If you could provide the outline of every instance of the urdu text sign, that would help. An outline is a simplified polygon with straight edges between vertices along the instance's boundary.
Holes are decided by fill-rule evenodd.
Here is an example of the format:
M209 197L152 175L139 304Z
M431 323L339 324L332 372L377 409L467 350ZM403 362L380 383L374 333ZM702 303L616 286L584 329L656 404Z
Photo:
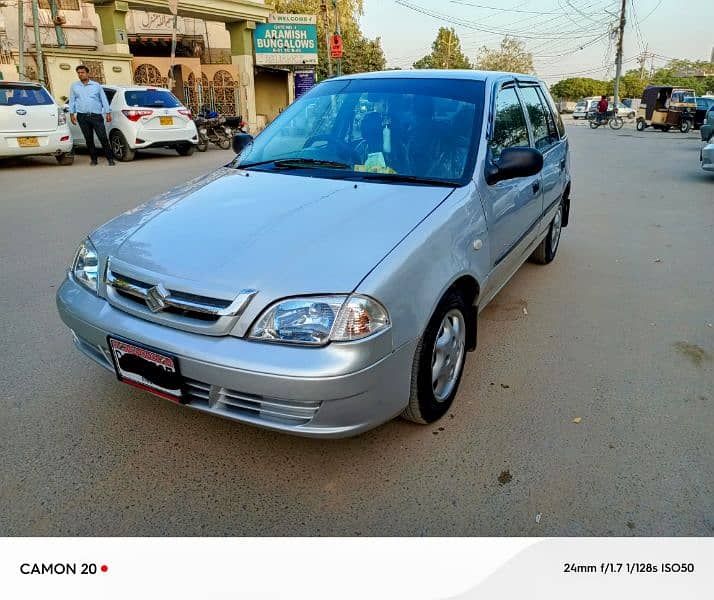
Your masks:
M314 24L258 23L254 32L255 59L256 65L274 65L317 64L318 60L317 28Z

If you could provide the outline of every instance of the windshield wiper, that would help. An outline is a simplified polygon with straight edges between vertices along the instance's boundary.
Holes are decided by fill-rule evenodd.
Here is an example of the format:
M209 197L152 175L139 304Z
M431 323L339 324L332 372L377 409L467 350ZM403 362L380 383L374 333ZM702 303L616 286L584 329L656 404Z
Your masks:
M245 164L238 164L236 168L245 169L268 164L271 164L278 169L309 168L326 168L347 169L352 166L344 163L334 161L303 158L290 158L269 160Z
M400 174L379 173L371 172L356 172L360 177L367 181L371 180L388 181L408 183L413 183L423 185L427 185L447 187L459 187L458 183L450 181Z

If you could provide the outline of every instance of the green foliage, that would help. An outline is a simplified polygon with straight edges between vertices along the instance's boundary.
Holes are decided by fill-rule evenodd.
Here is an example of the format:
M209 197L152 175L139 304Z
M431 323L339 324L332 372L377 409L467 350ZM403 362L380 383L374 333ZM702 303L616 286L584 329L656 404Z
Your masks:
M506 36L501 43L499 49L492 50L485 46L481 47L478 53L475 67L480 70L493 71L503 71L527 74L534 74L533 58L532 53L527 52L524 43L512 37Z
M362 34L359 24L359 18L363 13L363 0L338 0L341 33L343 40L343 49L342 70L344 74L381 70L385 69L386 63L380 38L371 39L367 38ZM320 0L273 0L275 11L281 13L311 14L317 16L318 50L318 63L316 67L317 78L321 80L328 76L328 49L326 45L324 13L320 10ZM335 27L334 11L331 2L328 2L330 25L329 34L334 33ZM335 59L333 59L333 74L335 71Z
M596 96L600 96L607 93L607 82L590 78L577 77L565 79L551 86L550 91L554 98L561 100L577 100L584 97Z
M432 52L413 63L413 68L418 69L468 69L472 68L470 61L462 52L460 40L453 28L440 27L435 40L432 45Z

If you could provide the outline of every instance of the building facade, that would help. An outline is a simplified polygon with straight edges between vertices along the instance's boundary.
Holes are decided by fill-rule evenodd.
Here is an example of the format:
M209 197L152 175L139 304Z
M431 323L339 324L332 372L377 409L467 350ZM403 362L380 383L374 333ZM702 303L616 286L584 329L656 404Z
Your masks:
M177 0L176 5L176 47L172 82L171 73L171 50L174 19L169 2L164 0L93 1L55 0L57 10L53 18L50 0L39 0L40 59L35 43L32 0L18 0L12 3L0 3L0 78L19 79L19 34L21 25L24 32L24 79L37 81L41 79L59 101L66 99L70 85L76 78L75 67L80 64L88 65L92 79L108 84L139 84L171 87L176 96L195 112L204 105L223 114L240 114L248 123L251 131L259 131L294 99L293 66L256 64L254 34L257 24L267 23L273 8L261 0ZM23 24L19 24L18 2L23 2ZM64 38L64 46L60 47L57 22Z

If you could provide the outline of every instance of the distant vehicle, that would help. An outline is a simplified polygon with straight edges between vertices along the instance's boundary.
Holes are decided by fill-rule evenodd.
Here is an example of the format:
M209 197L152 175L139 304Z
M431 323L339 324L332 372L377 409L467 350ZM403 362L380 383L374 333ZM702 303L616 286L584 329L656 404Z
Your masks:
M682 133L686 133L692 128L697 108L695 90L677 88L666 86L648 86L643 93L641 104L638 110L636 127L638 131L643 131L649 126L662 131L668 131L673 127L678 128Z
M702 141L711 142L714 138L714 106L707 111L707 112L700 128L700 134Z
M580 100L576 103L575 109L572 114L573 118L576 119L583 118L583 119L587 118L588 113L593 111L601 97L587 97Z
M696 105L697 105L694 117L693 127L697 131L704 123L707 112L714 106L714 97L708 97L699 97L695 98Z
M588 106L580 102L576 105L576 109L573 113L573 119L583 118L588 119L592 114L597 112L597 105L600 98L590 99ZM618 116L622 118L634 118L636 114L635 110L627 106L623 102L618 102ZM608 107L608 112L613 112L613 102L609 100Z
M137 150L152 148L174 148L181 156L189 156L194 152L198 143L198 133L190 111L167 89L157 87L105 85L103 87L112 110L112 122L105 124L108 136L115 158L124 162L133 160ZM70 124L75 147L85 147L85 140L78 125ZM95 144L99 147L99 142L95 135Z
M47 155L54 156L60 165L71 165L74 160L71 134L67 124L66 114L42 85L28 82L20 82L0 81L0 157Z

